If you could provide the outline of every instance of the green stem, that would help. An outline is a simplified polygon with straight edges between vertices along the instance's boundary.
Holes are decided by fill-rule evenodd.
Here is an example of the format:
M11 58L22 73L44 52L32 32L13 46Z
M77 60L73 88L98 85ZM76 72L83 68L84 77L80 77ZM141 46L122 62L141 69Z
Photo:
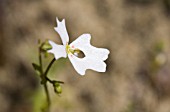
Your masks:
M44 74L45 78L47 76L48 72L52 65L55 61L55 58L53 58L53 59L48 66Z
M50 108L51 102L49 93L47 83L46 83L44 84L43 84L45 91L47 99L47 109L46 107L47 110L45 111L50 112Z
M47 112L51 111L50 110L51 102L48 88L47 83L47 76L48 72L55 60L55 58L53 58L53 59L48 66L45 72L42 77L44 79L42 80L46 80L45 81L43 84L45 91L47 99L48 106L47 107Z
M40 67L41 77L43 75L43 71L42 67L42 65L43 67L42 62L41 49L40 47L39 50L39 61Z
M39 48L39 59L40 69L41 75L40 76L42 80L43 83L42 84L44 88L47 100L47 104L48 104L45 110L47 112L51 111L50 110L50 108L51 102L49 92L47 84L47 79L46 79L48 72L55 60L55 58L51 61L46 70L44 74L43 71L43 67L42 60L41 49L41 45Z
M62 81L56 81L52 80L47 77L46 76L46 80L52 84L55 82L57 82L63 84L65 83Z

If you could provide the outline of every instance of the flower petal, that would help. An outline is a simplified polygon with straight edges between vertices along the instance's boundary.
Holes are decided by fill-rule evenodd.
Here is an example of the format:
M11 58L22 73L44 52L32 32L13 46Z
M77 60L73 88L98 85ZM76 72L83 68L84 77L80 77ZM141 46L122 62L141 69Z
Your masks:
M56 18L57 23L57 27L54 27L55 31L57 31L60 36L62 40L63 45L67 45L65 44L69 42L69 38L66 27L65 23L65 19L64 18L61 22L57 19L59 18Z
M106 65L103 61L107 59L108 57L109 52L110 54L109 50L102 48L97 48L91 45L90 42L91 37L90 34L84 34L82 35L69 45L71 46L71 47L76 49L76 48L82 51L85 55L85 57L83 58L79 58L73 55L71 55L69 54L68 56L75 69L79 74L84 75L86 70L86 69L90 69L100 72L105 72L106 70Z
M66 52L65 47L64 45L58 45L52 41L49 40L49 42L52 47L52 49L50 50L48 50L48 52L54 54L54 56L56 60L62 57L66 58L67 56Z
M91 37L90 34L83 34L70 44L70 46L74 46L74 48L77 48L81 50L86 56L96 58L99 60L103 60L103 61L107 59L108 58L108 54L111 52L107 49L103 48L97 48L91 45L90 42Z
M106 70L106 64L101 60L100 60L93 58L87 57L81 58L75 57L77 56L71 55L69 54L68 56L73 66L77 72L81 75L85 75L85 71L88 69L90 69L100 72L105 72Z

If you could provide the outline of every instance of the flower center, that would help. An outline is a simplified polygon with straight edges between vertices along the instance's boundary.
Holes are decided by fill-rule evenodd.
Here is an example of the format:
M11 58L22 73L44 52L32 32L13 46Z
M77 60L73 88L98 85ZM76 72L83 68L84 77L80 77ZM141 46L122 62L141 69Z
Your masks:
M76 48L73 47L75 46L69 46L67 43L66 48L67 55L68 54L72 54L80 58L81 58L85 57L84 53L80 50Z
M74 54L74 49L72 48L67 44L66 46L66 50L67 54Z

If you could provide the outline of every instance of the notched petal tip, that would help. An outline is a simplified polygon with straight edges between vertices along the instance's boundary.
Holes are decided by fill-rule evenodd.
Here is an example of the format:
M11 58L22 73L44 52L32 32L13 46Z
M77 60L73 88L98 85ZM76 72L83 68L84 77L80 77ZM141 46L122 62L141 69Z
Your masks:
M61 23L61 22L65 24L65 19L63 19L60 21L57 16L56 19L57 25Z
M54 27L54 29L57 33L58 31L59 36L60 35L63 45L66 45L67 42L69 42L69 38L66 27L65 23L65 19L64 19L61 21L60 22L56 16L57 26L58 27Z

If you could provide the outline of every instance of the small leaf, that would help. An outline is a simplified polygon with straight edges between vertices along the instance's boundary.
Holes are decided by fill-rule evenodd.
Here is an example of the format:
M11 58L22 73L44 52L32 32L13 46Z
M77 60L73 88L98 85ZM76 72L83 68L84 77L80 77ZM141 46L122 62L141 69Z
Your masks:
M40 76L41 71L41 67L38 65L34 63L32 63L32 65L34 69L38 76L39 74Z

